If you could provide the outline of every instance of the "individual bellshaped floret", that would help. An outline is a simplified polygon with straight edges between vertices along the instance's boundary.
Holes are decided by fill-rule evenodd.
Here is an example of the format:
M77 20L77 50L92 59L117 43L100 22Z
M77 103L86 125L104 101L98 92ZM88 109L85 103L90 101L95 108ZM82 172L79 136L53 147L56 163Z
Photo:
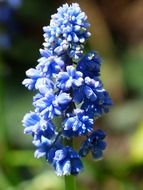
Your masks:
M104 139L106 135L100 130L94 130L95 126L94 121L104 113L109 111L109 107L113 104L108 93L103 87L103 85L100 79L100 73L101 59L94 50L86 54L83 54L84 44L90 35L88 30L89 26L86 15L81 10L77 3L72 3L71 5L65 4L59 8L56 14L52 15L50 25L43 28L45 41L43 49L40 49L40 58L36 67L26 71L27 78L22 83L30 90L36 90L33 100L34 111L26 114L22 121L25 134L31 134L33 139L33 143L36 148L35 153L36 158L44 157L48 163L52 166L58 176L69 175L77 175L83 170L83 166L81 158L85 157L89 153L91 153L94 159L100 159L106 146ZM72 141L72 138L77 138L81 136L86 138L76 150L72 146L62 143L66 140L68 142ZM55 118L62 120L59 124Z
M50 140L46 138L43 136L42 135L41 140L33 141L33 142L37 149L36 150L34 154L34 155L36 158L45 157L48 162L51 163L53 162L53 158L56 150L60 149L61 147L62 149L62 146L59 141L56 141L52 139Z
M58 74L63 68L64 66L64 62L61 58L57 56L53 56L51 53L41 49L40 52L42 56L40 59L38 59L39 64L36 67L36 69L40 70L42 73L48 77L50 77L54 75L54 74Z
M84 113L84 110L79 109L75 109L74 111L74 115L65 119L63 126L63 134L66 135L64 136L69 138L73 136L78 136L85 135L92 131L93 129L93 119L89 118L89 116Z
M83 56L81 60L80 59L77 66L77 70L78 70L83 73L84 77L87 77L85 76L92 78L99 76L100 74L101 59L97 53L95 52L97 51L92 51L88 53Z
M103 91L103 92L100 97L101 98L96 101L90 101L89 99L85 99L85 100L81 106L81 109L85 110L85 113L89 115L90 117L94 117L96 118L100 116L104 113L107 113L108 112L111 105L112 105L112 101L107 91Z
M35 108L36 113L37 112L46 119L48 118L51 119L56 115L61 115L61 112L64 107L71 101L71 98L69 94L65 93L61 93L58 95L56 95L52 92L54 91L47 91L46 94L41 94L40 98L35 98L35 102L34 100L33 104Z
M56 86L60 89L66 91L67 91L72 87L74 89L76 89L81 86L83 82L82 73L80 71L76 71L76 69L72 66L67 66L66 69L67 72L60 72L57 78Z
M94 159L101 159L103 154L103 150L106 148L106 144L105 141L103 141L106 135L105 134L102 130L99 129L95 131L88 137L87 138L83 143L80 148L79 154L81 157L85 157L89 152L91 152Z
M49 139L53 138L56 134L55 131L55 127L51 120L45 120L38 115L38 114L34 112L29 112L31 113L27 113L24 117L22 121L24 128L25 126L24 133L27 134L31 134L33 136L34 140L41 140L42 135L43 136Z
M74 100L78 103L82 103L81 109L85 110L86 114L92 116L90 117L99 116L103 113L106 112L108 112L109 108L112 104L111 98L110 98L108 93L107 92L103 87L102 83L98 78L92 79L89 77L85 77L83 85L75 91L74 92Z
M26 74L29 78L24 79L22 83L26 87L30 90L35 90L33 89L39 90L44 88L48 89L52 89L54 88L54 84L52 80L47 77L39 70L31 68L32 69L27 70L26 73Z
M53 159L53 163L52 164L55 169L56 172L58 176L67 175L74 174L72 175L77 175L83 168L83 166L79 156L78 153L75 152L71 147L67 146L61 149L57 150L56 151Z

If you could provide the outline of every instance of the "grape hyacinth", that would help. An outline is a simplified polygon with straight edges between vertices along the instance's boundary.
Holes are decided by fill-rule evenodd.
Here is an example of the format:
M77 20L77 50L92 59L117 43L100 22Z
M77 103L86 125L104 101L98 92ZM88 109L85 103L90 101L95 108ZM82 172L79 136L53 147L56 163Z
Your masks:
M88 23L86 14L82 11L77 3L72 3L71 5L65 4L57 10L56 14L52 15L50 25L43 28L45 41L43 44L44 48L40 50L41 57L35 67L26 71L27 78L23 81L23 85L29 89L27 90L35 90L36 94L33 99L34 110L25 115L22 121L24 128L24 133L32 135L34 144L36 148L35 155L36 158L45 157L47 161L54 169L57 175L76 175L83 170L82 156L83 158L90 152L94 159L100 159L106 146L104 139L105 137L105 133L98 129L94 130L94 121L104 113L109 111L109 107L113 104L107 91L103 87L103 85L100 79L100 73L101 59L95 50L85 54L83 52L85 43L90 35L89 28L90 24ZM71 147L69 142L74 138L82 137L84 139L79 148L79 150ZM54 121L57 116L61 122L60 124ZM65 140L68 144L64 143Z

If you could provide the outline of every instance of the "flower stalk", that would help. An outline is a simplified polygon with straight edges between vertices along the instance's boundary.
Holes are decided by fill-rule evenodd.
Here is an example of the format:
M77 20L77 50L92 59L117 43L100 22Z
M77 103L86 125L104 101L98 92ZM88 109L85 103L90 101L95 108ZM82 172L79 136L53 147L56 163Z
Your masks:
M65 176L65 190L76 190L77 189L76 186L77 188L76 181L76 177L72 175L68 175L70 176Z

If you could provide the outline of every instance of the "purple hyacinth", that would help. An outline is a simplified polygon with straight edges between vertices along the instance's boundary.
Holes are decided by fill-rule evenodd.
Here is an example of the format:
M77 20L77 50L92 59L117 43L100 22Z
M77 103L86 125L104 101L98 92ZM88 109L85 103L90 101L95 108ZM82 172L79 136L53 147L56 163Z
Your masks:
M94 50L86 54L83 54L84 46L85 43L90 34L88 30L89 26L86 14L82 11L77 3L73 3L70 5L66 4L59 8L58 7L58 12L51 17L50 25L44 27L44 48L40 50L41 57L38 60L37 66L26 71L27 78L22 82L28 89L36 91L36 94L33 98L34 111L26 114L22 121L24 128L24 133L32 135L34 144L36 148L35 153L35 158L45 157L47 161L54 169L58 176L67 175L76 175L83 170L82 158L86 156L90 151L94 159L100 159L107 144L103 141L105 134L100 130L94 130L94 121L104 113L108 111L112 103L111 99L108 93L103 87L103 85L100 79L100 73L101 59ZM73 137L77 138L81 136L85 138L80 146L76 150L72 147L63 143L65 139L68 143ZM55 122L56 117L62 120L61 125Z

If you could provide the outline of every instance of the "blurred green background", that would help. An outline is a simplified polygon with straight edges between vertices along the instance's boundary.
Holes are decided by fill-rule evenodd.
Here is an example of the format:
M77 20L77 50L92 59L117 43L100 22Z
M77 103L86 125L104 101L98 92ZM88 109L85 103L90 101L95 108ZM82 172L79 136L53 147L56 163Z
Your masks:
M107 141L108 145L102 161L95 162L89 157L84 161L85 167L85 171L79 175L77 181L78 189L87 190L143 190L143 0L77 0L81 7L86 13L91 24L90 31L92 35L88 41L86 48L88 50L97 50L102 57L103 61L101 76L103 80L105 88L109 91L114 103L114 105L109 113L98 120L95 127L104 129L107 134ZM56 176L44 159L36 160L33 155L34 149L31 142L31 137L23 134L23 129L21 121L25 113L32 109L32 94L20 84L25 77L25 72L28 68L33 67L37 64L36 61L39 57L39 50L42 46L43 40L43 34L42 27L49 24L50 15L56 12L56 9L65 2L70 3L76 1L46 0L10 0L1 0L0 3L0 190L64 190L64 179Z

